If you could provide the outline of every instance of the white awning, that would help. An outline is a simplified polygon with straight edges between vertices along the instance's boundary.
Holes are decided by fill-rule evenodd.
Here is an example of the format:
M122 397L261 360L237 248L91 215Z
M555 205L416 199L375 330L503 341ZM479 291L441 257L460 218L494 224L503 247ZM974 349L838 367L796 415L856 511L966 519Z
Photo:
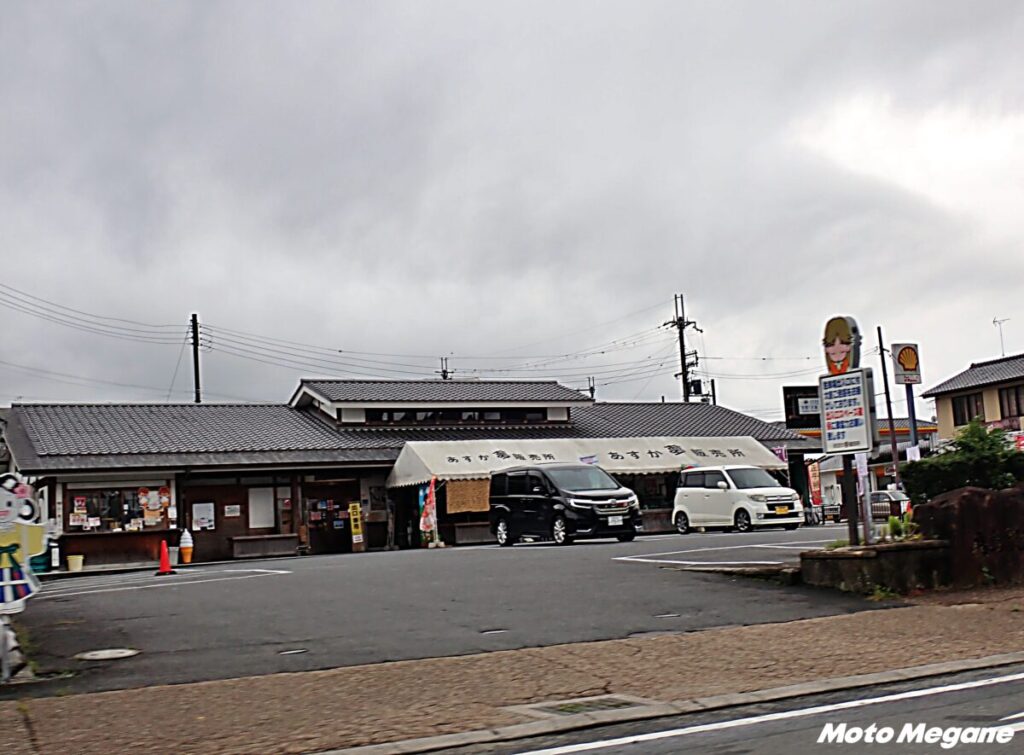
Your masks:
M438 441L415 441L406 443L387 481L388 487L400 487L425 483L433 477L443 480L479 479L489 477L493 472L518 465L549 462L594 463L614 474L648 474L674 472L686 467L725 464L739 464L776 469L785 468L786 464L753 437L735 437L648 437L581 439Z

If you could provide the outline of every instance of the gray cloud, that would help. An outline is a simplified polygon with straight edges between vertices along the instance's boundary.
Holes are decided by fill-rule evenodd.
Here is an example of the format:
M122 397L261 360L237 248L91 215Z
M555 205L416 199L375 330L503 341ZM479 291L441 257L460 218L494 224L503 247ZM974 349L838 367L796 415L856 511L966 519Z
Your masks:
M989 233L988 221L814 152L798 139L799 124L860 95L884 96L912 120L947 108L995 118L1021 117L1022 11L1016 2L970 3L472 3L8 3L0 33L0 238L7 283L78 310L157 323L183 323L192 309L214 325L351 350L407 354L456 354L452 364L465 370L499 363L457 355L570 353L657 325L671 315L671 293L683 290L706 333L693 342L708 355L707 369L718 375L770 375L817 367L818 362L750 358L817 356L820 325L835 311L856 314L870 335L879 321L893 338L920 339L930 382L998 348L991 316L1009 317L1008 344L1024 345L1018 333L1021 225ZM168 387L179 349L91 336L3 309L8 361L87 378ZM610 372L624 362L672 352L666 335L592 359L561 362L562 377L584 383L585 367L603 371L606 398L678 396L671 364L653 376ZM214 331L214 350L203 355L208 390L222 396L283 399L302 370L272 367L226 354ZM77 399L162 398L162 392L95 384L69 385L0 366L0 402L20 396ZM777 379L719 378L719 395L735 408L765 410L780 405L779 383L814 381L804 375ZM390 369L430 373L436 361L396 357ZM187 353L175 384L187 400ZM659 302L665 306L598 326Z

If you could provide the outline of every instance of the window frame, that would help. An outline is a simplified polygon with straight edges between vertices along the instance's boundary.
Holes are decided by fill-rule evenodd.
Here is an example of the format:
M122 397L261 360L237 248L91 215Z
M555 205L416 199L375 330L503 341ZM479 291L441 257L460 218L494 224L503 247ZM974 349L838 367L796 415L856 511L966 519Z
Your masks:
M1024 384L1019 384L1000 388L998 392L1001 419L1024 416Z
M951 397L951 404L954 427L961 427L967 425L975 418L985 421L984 394L980 392L973 392Z

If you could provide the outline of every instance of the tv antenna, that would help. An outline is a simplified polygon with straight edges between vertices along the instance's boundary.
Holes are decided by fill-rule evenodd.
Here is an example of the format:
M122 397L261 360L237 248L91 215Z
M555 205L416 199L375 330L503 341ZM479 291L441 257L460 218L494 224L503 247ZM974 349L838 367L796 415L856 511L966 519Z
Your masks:
M994 326L998 328L1000 338L1001 356L1005 357L1005 347L1003 333L1003 324L1012 318L1003 318L1001 319L994 317L992 322Z

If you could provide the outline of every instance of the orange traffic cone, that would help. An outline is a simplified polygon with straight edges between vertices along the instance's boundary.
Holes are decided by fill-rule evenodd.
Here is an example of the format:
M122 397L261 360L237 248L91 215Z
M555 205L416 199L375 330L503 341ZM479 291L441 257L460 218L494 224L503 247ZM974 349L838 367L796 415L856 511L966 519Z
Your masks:
M155 574L156 576L175 575L177 573L171 569L170 563L168 546L166 541L161 541L161 549L159 570Z

